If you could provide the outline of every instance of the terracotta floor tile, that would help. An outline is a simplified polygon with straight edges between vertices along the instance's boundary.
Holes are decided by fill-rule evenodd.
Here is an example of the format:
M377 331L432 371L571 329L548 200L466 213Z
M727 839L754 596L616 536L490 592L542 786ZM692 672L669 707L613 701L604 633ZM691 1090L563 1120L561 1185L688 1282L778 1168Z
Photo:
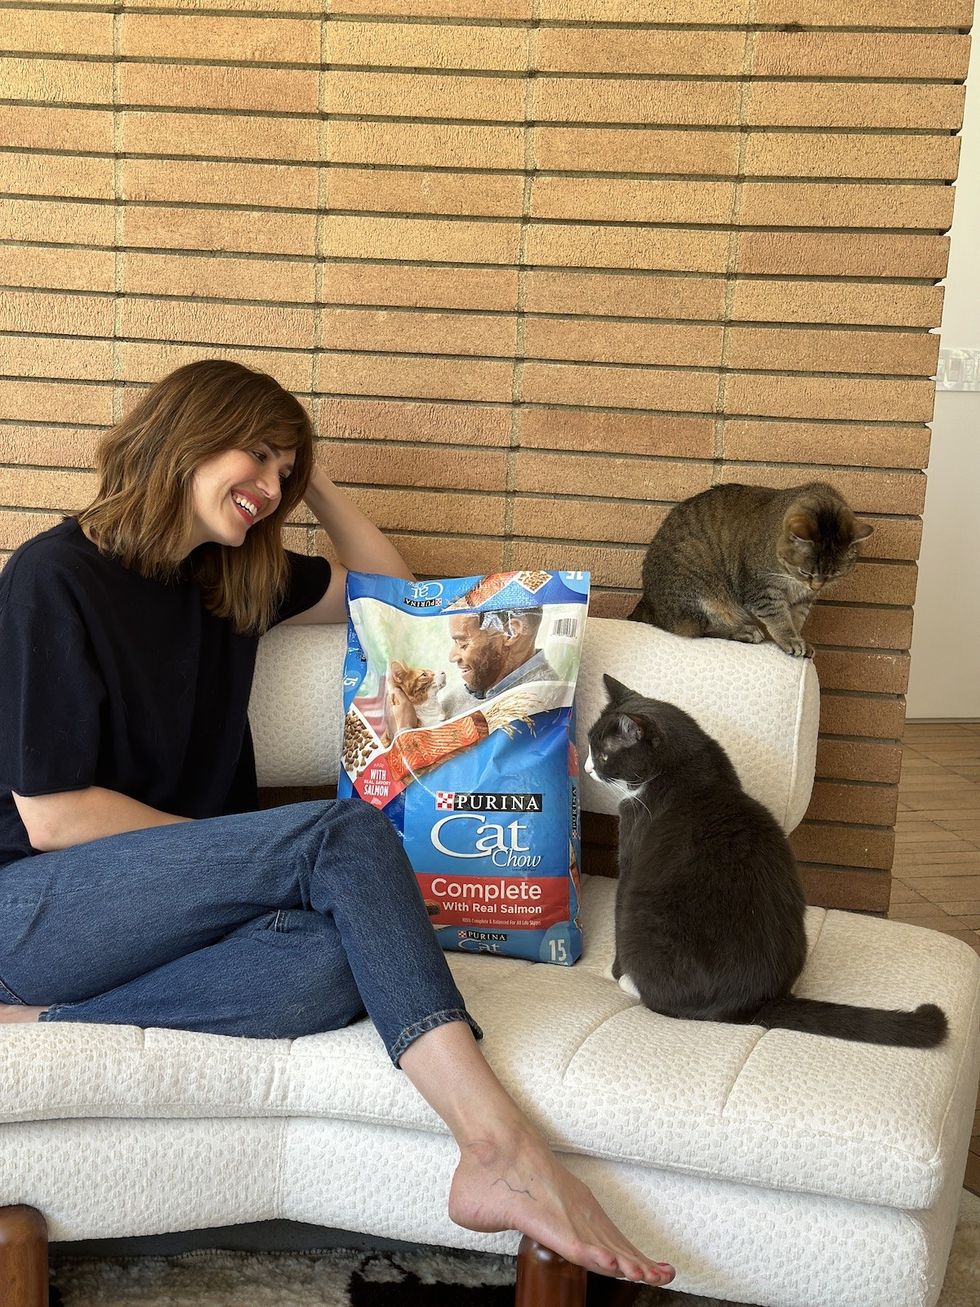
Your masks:
M913 887L933 901L980 897L980 875L967 875L961 876L948 875L940 876L916 878ZM903 878L909 880L907 875Z

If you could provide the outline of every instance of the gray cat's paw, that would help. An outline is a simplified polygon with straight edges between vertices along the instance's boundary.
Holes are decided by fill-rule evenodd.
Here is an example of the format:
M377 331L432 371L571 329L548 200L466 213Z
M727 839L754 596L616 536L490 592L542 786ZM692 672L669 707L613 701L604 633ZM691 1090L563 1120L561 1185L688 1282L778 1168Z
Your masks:
M638 999L640 998L640 993L628 975L624 973L619 980L619 987L626 993L632 997Z

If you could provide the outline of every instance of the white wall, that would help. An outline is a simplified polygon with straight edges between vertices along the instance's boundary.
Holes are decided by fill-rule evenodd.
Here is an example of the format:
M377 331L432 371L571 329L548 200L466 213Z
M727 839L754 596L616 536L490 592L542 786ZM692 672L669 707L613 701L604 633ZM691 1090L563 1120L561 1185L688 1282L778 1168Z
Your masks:
M911 677L907 700L908 718L980 718L980 435L980 392L939 391L936 398L911 653ZM968 84L941 335L941 348L980 351L980 32L974 33Z

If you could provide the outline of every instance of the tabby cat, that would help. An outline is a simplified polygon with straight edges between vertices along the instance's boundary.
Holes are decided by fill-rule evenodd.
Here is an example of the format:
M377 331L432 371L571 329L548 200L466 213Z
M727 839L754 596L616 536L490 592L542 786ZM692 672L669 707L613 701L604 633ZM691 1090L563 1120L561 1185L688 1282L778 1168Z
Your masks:
M948 1024L942 1009L928 1003L909 1013L792 997L791 990L805 963L804 899L795 860L782 829L764 806L745 793L725 750L677 706L643 697L607 675L604 679L610 700L589 733L590 751L585 770L620 793L619 872L615 913L616 955L612 973L652 1010L676 1018L755 1024L872 1043L927 1048L944 1040Z
M858 520L837 491L823 482L812 482L784 490L731 483L716 486L674 506L651 542L642 567L642 597L630 617L685 636L711 636L751 643L772 639L784 652L807 657L814 652L799 632L821 587L849 573L857 560L857 545L874 531L870 524Z

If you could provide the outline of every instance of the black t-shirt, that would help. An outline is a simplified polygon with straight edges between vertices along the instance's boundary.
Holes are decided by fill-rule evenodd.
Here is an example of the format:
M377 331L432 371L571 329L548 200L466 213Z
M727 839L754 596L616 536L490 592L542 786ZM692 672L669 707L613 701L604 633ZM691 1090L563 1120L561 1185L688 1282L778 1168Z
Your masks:
M205 607L199 587L189 575L168 583L148 579L100 553L71 518L20 546L0 574L0 866L34 853L10 792L34 796L98 786L115 790L160 810L196 819L254 809L257 802L255 768L247 712L259 637L237 634L228 620L215 617ZM288 553L290 577L275 623L312 607L326 592L331 570L327 560Z

